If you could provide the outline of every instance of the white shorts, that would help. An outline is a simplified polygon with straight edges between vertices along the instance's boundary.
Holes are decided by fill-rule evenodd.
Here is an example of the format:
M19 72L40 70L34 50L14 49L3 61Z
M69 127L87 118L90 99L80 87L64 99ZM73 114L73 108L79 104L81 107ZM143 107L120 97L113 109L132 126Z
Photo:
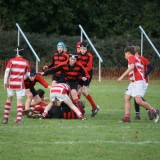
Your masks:
M25 89L19 90L14 90L7 88L7 91L8 97L11 97L15 95L16 92L17 99L23 99L21 98L25 96Z
M144 90L143 94L143 98L148 88L148 86L149 84L145 82Z
M62 102L63 101L70 99L67 94L55 93L50 93L50 99L51 101L55 101L57 99Z
M145 92L144 89L145 91L145 81L142 80L140 81L131 82L128 87L125 93L126 94L131 96L134 97L138 96L139 97L143 97Z

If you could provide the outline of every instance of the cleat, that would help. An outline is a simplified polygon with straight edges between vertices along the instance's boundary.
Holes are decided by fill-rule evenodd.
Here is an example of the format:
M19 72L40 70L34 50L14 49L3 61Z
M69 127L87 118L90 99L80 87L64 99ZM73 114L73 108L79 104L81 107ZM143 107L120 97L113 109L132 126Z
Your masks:
M30 111L30 109L25 109L27 110L23 110L22 115L25 116L23 115L28 115L28 114Z
M46 112L43 112L41 116L44 120L48 115Z
M8 120L4 119L3 118L2 124L7 124L8 122Z
M148 110L147 112L148 114L149 120L153 120L154 116L152 112Z
M159 110L157 108L155 113L153 113L153 115L155 123L158 123L160 117L159 116Z
M131 120L130 119L126 119L124 118L120 121L118 122L122 123L129 122L130 124Z
M96 115L100 109L100 107L98 105L96 109L92 109L92 112L91 117L97 116Z
M136 113L135 119L138 120L140 120L141 119L140 114Z
M19 125L21 124L21 120L16 120L16 124Z
M86 120L87 119L83 116L80 118L78 119L82 120Z

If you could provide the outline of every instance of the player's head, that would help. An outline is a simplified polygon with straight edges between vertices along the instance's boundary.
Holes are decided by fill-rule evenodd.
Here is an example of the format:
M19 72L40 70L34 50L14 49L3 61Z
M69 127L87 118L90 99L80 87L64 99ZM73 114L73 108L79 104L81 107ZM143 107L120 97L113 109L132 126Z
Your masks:
M57 45L57 50L59 53L63 52L66 46L65 46L64 42L58 42Z
M24 49L20 46L16 46L18 47L14 50L17 56L23 56L24 53Z
M45 93L46 92L42 89L38 89L37 91L37 95L38 94L40 98L43 98Z
M82 54L85 54L87 51L88 43L86 41L82 41L84 42L81 42L80 46L80 50Z
M34 81L34 80L36 76L36 71L34 67L32 67L30 73L29 79L32 81Z
M140 47L138 46L133 46L135 50L135 54L136 53L140 54Z
M131 55L135 55L135 50L133 46L129 46L125 48L124 51L125 55L125 59L129 59L127 58Z
M72 52L71 54L70 52L69 60L69 64L72 66L75 64L78 58L78 54L76 52Z
M80 47L81 41L79 41L78 43L77 41L76 48L77 53L80 53Z

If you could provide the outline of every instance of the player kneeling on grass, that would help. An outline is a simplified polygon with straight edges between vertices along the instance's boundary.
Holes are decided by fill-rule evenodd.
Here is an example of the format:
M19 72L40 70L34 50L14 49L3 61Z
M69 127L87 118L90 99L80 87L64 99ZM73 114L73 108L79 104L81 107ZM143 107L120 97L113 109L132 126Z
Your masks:
M34 106L31 106L28 111L25 115L29 118L36 118L41 117L41 115L44 111L45 107L48 105L45 103L49 101L48 97L44 97L45 91L43 89L39 89L36 91L39 96L41 100L42 101L38 104Z
M79 118L73 110L68 107L69 106L64 103L63 102L59 104L56 101L56 104L53 104L53 105L49 111L48 110L48 114L46 118L53 119L57 119L55 118L62 119L79 119ZM41 112L42 114L46 106L42 106L36 107L37 106L33 107L32 108L28 114L28 118L41 118ZM79 100L75 105L81 112L84 116L85 110L85 102L81 100Z
M63 83L57 83L59 84L55 84L54 87L53 85L50 91L50 98L51 102L47 105L43 113L42 114L42 118L46 118L48 116L48 112L52 107L54 103L56 100L57 99L62 102L62 101L71 109L75 112L78 118L83 120L85 119L84 116L80 110L75 106L71 100L68 95L70 94L70 88L67 84Z

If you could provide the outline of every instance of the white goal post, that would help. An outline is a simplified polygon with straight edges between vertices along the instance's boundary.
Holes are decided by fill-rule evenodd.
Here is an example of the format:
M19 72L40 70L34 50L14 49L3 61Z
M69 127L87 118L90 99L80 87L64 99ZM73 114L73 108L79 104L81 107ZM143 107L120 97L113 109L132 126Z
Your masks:
M28 45L34 55L36 59L36 72L38 72L38 62L40 62L40 60L38 56L33 48L27 38L24 33L20 27L18 23L16 23L16 25L18 29L18 35L17 39L18 43L18 47L20 44L20 32L21 34Z
M79 27L81 31L81 43L83 39L83 34L88 41L92 48L96 54L99 60L99 83L101 80L101 64L103 61L101 57L94 46L89 38L81 25L79 25Z
M160 59L160 54L154 45L151 41L147 34L146 34L144 30L140 25L139 27L141 31L141 55L143 55L143 36L144 34L149 43L152 47L155 52L156 52Z

